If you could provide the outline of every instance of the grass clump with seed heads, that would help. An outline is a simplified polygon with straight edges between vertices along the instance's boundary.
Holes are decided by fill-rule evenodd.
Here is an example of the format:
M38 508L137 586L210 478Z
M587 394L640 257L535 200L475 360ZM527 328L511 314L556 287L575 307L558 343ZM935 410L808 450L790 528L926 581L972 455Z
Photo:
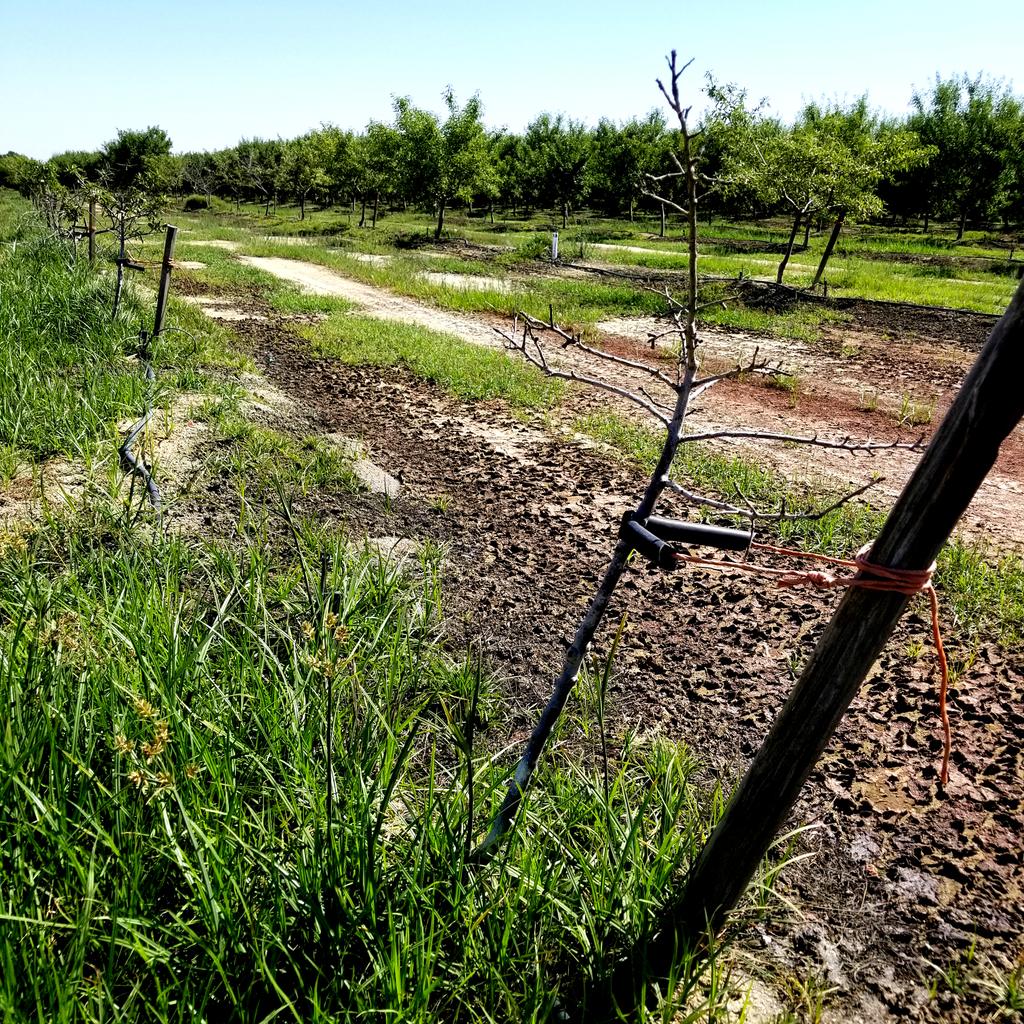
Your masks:
M21 543L0 545L0 656L9 711L0 739L0 866L5 883L0 918L0 1005L13 1020L39 1014L54 1021L227 1019L355 1020L384 1013L405 1021L549 1020L581 977L596 977L645 929L652 908L677 884L710 822L688 781L695 762L674 745L625 739L608 775L569 744L551 757L518 830L496 861L481 867L467 861L506 773L489 748L501 708L493 682L475 665L440 646L437 566L426 559L409 573L318 528L296 523L297 554L275 562L261 545L242 555L221 545L127 535L119 520L95 516L54 521ZM683 973L689 999L698 980Z

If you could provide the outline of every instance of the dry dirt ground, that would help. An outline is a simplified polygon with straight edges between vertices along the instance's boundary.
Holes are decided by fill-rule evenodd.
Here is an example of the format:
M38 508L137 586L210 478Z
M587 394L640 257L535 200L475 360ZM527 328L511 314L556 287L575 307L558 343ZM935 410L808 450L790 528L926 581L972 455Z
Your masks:
M1021 846L1024 724L1018 714L1024 690L1021 660L993 642L983 642L973 667L952 687L951 710L956 738L951 781L943 792L936 779L941 747L925 607L916 604L900 625L804 791L791 823L813 825L798 840L798 850L815 854L787 871L785 891L797 909L746 927L739 955L770 977L817 977L829 990L825 1021L992 1020L994 1012L974 999L946 994L928 1001L926 983L977 943L979 954L1009 965L1021 952L1024 870ZM495 746L523 740L613 545L620 514L635 504L642 475L611 455L514 416L498 403L463 403L401 370L353 367L314 356L271 309L250 296L237 296L233 329L296 409L296 425L305 432L357 438L371 460L403 484L399 497L306 495L294 510L374 535L435 541L445 547L446 622L452 645L477 644L516 700L512 734L491 737ZM772 591L737 574L658 573L636 563L621 586L607 621L629 616L611 695L618 728L685 741L704 764L699 781L735 780L772 721L838 598L829 594ZM896 343L855 327L819 346L784 345L777 354L800 366L803 387L793 409L786 394L743 382L711 392L699 423L755 423L892 438L898 427L891 414L856 409L857 375L866 372L887 400L905 386L935 405L937 419L977 345L920 336ZM492 324L418 305L295 260L249 261L299 283L349 297L376 315L412 320L493 345ZM1020 537L1020 436L1011 441L986 492L972 508L972 529ZM216 479L183 502L180 512L208 530L231 521L229 488ZM706 335L707 352L725 361L756 340ZM644 324L608 324L610 344L630 347L644 337ZM911 460L888 457L883 469L895 487ZM180 283L201 294L201 272ZM611 630L606 629L595 654L604 654ZM848 473L862 477L863 458Z
M939 318L908 332L905 324L894 323L892 333L849 325L826 328L824 340L815 343L708 330L702 333L704 366L710 373L749 361L755 351L770 363L782 365L792 379L793 390L773 389L757 378L722 382L697 403L689 419L695 430L744 429L866 439L914 441L929 434L943 414L992 323L992 318L967 316L965 326ZM445 311L342 276L322 266L293 259L242 256L241 261L316 292L347 298L369 315L427 326L485 346L500 347L503 341L492 328L509 326L500 320ZM881 502L894 500L916 463L916 453L895 451L872 455L833 454L825 460L816 449L735 441L721 444L724 450L755 451L791 479L821 479L835 487L857 486L877 474L884 478L873 492ZM965 536L984 535L1005 542L1024 543L1024 427L1005 443L997 466L982 487L960 526ZM605 347L633 359L651 359L648 336L664 331L664 321L636 317L600 323ZM650 384L645 377L584 356L555 352L552 363L634 387ZM668 340L661 342L654 356L672 366ZM637 415L629 403L618 403L619 412ZM601 405L615 404L603 395Z

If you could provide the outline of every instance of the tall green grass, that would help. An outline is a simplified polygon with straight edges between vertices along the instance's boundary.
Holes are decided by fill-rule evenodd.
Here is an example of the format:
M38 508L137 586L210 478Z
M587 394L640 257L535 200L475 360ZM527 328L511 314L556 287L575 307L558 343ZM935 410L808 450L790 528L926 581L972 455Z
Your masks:
M9 244L21 241L39 232L39 221L29 201L13 190L0 187L0 244Z
M412 575L349 547L345 540L299 524L296 556L276 563L261 545L247 551L175 539L144 540L97 513L80 521L56 521L28 539L8 538L0 549L0 667L6 714L0 734L0 1012L11 1022L256 1020L537 1021L558 1019L560 1001L585 978L596 978L648 927L653 909L673 890L710 822L687 782L694 762L677 747L626 741L607 776L577 743L556 745L513 838L496 861L479 868L466 860L505 781L505 759L492 757L487 723L502 717L497 692L475 664L447 655L436 643L439 613L436 565L425 560ZM687 961L681 998L695 998L697 977ZM693 1012L702 1020L716 1019L720 995Z
M166 332L149 347L157 378L155 384L147 382L140 359L139 329L152 330L152 298L128 283L116 318L111 315L113 284L110 275L91 271L83 258L76 259L65 245L36 235L0 253L0 443L8 454L8 462L33 461L55 456L89 460L101 445L111 455L116 448L119 421L138 418L149 400L157 405L168 403L177 389L200 389L208 385L202 366L217 362L239 365L245 361L227 354L224 332L184 304L172 303Z
M138 327L146 322L139 294L128 288L118 319L112 323L110 283L70 259L70 254L59 245L38 240L20 244L15 251L0 256L0 439L39 458L54 454L82 457L91 438L109 434L116 420L141 413L149 386L139 368L127 358L139 348Z

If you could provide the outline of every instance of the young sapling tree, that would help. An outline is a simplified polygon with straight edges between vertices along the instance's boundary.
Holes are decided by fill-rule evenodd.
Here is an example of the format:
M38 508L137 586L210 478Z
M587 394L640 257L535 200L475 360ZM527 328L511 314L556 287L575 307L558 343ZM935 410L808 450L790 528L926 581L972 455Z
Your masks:
M666 330L655 338L674 337L678 347L674 366L670 370L607 352L584 342L579 334L519 312L510 331L499 331L509 348L548 375L603 390L633 404L660 424L665 433L661 454L636 507L624 516L610 561L569 646L549 700L527 744L490 831L476 853L481 859L489 855L514 821L541 754L575 684L588 651L634 551L660 569L670 570L684 566L690 558L677 544L708 545L728 550L746 549L756 524L822 517L867 489L871 483L858 488L827 508L810 514L776 509L757 509L740 497L741 504L705 496L673 478L673 464L682 446L708 440L733 438L801 444L848 452L869 452L897 448L916 448L917 444L860 442L847 437L834 439L737 429L687 433L685 421L691 401L722 381L746 374L780 374L755 352L748 363L720 373L701 375L698 317L703 305L698 298L697 209L701 134L691 129L689 108L680 100L679 79L690 64L678 65L675 50L668 59L669 83L657 82L678 123L679 152L674 156L676 170L669 175L681 180L683 201L654 196L686 216L689 263L684 297L680 300L666 291ZM745 522L743 530L680 522L654 514L665 491L670 489L690 504ZM549 339L588 362L606 365L609 377L557 363L548 350ZM644 384L632 387L628 379L643 378Z

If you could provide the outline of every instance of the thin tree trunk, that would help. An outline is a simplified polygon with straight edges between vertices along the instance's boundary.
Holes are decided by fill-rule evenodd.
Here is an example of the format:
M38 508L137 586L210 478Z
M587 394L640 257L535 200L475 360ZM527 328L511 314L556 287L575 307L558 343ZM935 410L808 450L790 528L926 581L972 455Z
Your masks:
M562 227L564 230L567 226L568 208L568 203L563 201L562 206Z
M379 198L379 192L375 192L372 213L371 229L375 229L378 212Z
M805 223L805 227L803 243L803 249L806 250L809 246L809 239L811 227L811 218L808 216Z
M438 205L438 218L434 236L436 240L440 238L444 224L445 202L442 198Z
M966 227L967 215L966 210L962 210L958 224L958 230L956 238L956 241L962 241Z
M511 828L539 758L575 684L584 659L616 588L628 564L632 546L626 536L620 536L600 585L576 631L573 641L566 654L552 693L531 736L488 835L476 852L475 858L487 858L503 835ZM697 271L697 202L695 164L691 157L689 136L683 126L683 159L688 200L689 264L687 278L687 305L683 311L681 377L676 389L676 401L672 416L666 425L666 434L660 458L647 484L633 518L641 523L651 515L668 482L668 475L677 451L690 396L697 369L696 351Z
M824 272L836 244L845 220L847 210L840 210L834 223L832 231L811 285L812 289L816 287Z
M366 199L364 194L361 198L361 211L360 218L358 226L362 229L365 225L366 205Z
M629 220L632 225L634 222L634 201L631 196L629 203Z
M300 197L300 220L304 220L305 216L305 196L303 193Z
M665 237L666 227L666 210L665 205L663 202L660 207L660 231L659 236L663 238Z
M794 241L803 215L803 211L798 211L794 219L784 255L777 271L776 284L782 284L786 266L791 256L794 245Z

